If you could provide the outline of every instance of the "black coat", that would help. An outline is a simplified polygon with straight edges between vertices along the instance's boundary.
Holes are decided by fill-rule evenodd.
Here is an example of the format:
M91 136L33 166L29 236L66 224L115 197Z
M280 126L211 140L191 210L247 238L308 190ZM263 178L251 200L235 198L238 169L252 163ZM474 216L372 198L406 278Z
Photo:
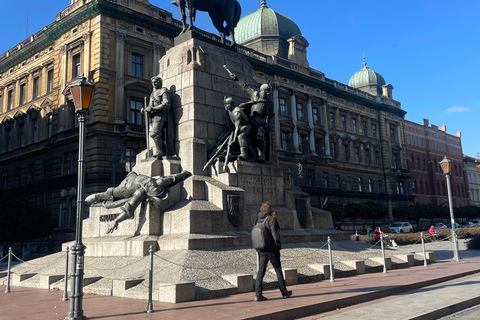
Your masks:
M255 221L255 225L259 220L263 220L265 227L268 231L268 237L265 238L265 248L258 251L267 252L277 252L281 249L280 232L280 228L277 219L273 217L270 213L259 211L257 215L257 219Z

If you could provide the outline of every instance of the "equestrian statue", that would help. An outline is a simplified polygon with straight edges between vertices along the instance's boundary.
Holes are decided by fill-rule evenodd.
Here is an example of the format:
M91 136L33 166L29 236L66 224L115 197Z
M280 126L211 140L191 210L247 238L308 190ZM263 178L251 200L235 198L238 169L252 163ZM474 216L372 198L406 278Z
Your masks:
M182 34L188 30L193 30L193 23L197 10L207 12L209 15L215 27L219 32L223 45L225 42L225 37L231 36L231 41L232 45L235 44L234 30L240 18L241 12L241 6L237 0L175 0L171 2L179 8L183 27ZM186 16L185 7L187 8L187 13L190 21L188 28L186 26Z

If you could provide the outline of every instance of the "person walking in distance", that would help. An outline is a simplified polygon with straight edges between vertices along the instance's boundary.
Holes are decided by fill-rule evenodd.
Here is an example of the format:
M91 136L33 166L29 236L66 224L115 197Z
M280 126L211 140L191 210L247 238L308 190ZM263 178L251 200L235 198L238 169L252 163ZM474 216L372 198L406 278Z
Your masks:
M262 284L265 274L268 262L269 260L276 273L280 290L283 298L288 298L292 295L292 291L287 290L281 266L280 255L281 244L280 239L280 228L277 220L275 217L275 213L271 208L269 203L267 201L261 205L260 211L258 212L255 224L263 222L266 230L265 235L265 247L262 249L256 249L259 257L259 268L256 279L255 288L255 301L264 301L268 299L262 295Z

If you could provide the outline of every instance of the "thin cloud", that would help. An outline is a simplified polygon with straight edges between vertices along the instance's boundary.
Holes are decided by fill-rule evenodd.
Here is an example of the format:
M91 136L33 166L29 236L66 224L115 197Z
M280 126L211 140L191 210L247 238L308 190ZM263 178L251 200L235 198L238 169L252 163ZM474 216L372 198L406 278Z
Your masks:
M469 112L472 110L470 109L465 107L459 106L454 106L456 107L452 107L445 110L444 113L456 113Z

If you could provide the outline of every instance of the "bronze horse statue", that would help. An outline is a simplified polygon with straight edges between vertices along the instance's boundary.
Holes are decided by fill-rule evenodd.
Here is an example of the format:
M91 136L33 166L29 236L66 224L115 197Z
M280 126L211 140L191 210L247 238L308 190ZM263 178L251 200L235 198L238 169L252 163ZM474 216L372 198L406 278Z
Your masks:
M193 21L195 20L196 10L203 11L208 13L216 29L219 31L222 43L226 43L224 38L231 35L231 40L232 44L235 44L234 34L234 30L240 18L241 12L241 6L237 0L175 0L171 3L179 7L183 27L182 32L183 33L188 30L193 30ZM187 29L186 25L186 19L185 8L186 6L190 24ZM226 24L224 27L224 21Z

